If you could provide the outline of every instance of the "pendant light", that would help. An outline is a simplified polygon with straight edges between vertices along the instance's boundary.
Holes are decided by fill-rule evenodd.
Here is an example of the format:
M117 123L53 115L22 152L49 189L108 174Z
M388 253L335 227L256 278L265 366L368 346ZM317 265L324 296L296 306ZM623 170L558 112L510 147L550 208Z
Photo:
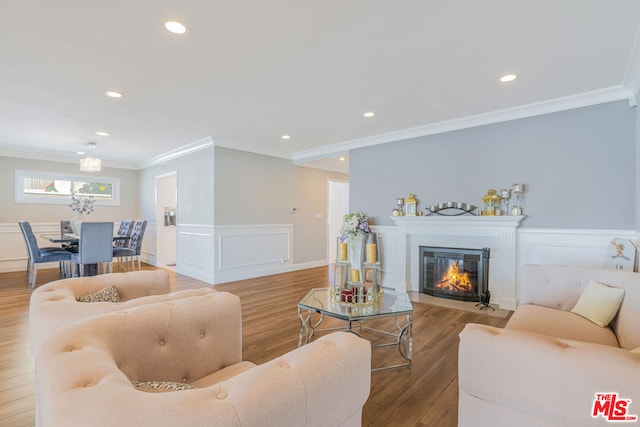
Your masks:
M85 148L89 150L89 153L87 157L80 159L80 170L84 172L88 172L92 173L101 171L101 160L98 158L92 156L92 152L96 147L96 142L90 142L85 145Z

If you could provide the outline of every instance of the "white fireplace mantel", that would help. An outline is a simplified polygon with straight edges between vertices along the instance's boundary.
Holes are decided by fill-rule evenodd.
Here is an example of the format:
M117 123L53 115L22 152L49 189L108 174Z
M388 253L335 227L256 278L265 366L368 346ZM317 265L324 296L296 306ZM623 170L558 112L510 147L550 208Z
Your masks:
M419 292L419 246L434 246L479 249L486 247L490 249L489 288L492 295L492 302L506 309L515 309L517 300L516 272L517 268L516 243L516 230L525 216L479 216L465 215L457 216L433 215L435 216L391 217L397 227L396 267L398 273L397 290L402 292L413 291Z

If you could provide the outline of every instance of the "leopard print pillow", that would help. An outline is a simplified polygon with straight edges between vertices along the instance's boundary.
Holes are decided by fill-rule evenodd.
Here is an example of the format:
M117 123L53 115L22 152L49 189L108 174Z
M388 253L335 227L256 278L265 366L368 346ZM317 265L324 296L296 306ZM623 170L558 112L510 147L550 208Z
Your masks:
M154 381L142 382L136 381L132 381L132 383L138 390L147 392L156 393L179 391L194 389L197 388L192 385L187 383L172 382Z
M113 286L108 286L92 294L85 295L81 296L77 296L76 299L79 302L87 302L91 303L96 302L120 302L120 298L117 289Z

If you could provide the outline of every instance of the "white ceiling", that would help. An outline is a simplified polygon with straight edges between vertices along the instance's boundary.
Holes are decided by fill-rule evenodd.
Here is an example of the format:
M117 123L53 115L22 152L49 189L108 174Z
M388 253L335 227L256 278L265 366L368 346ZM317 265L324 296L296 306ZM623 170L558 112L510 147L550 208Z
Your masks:
M526 1L500 0L471 1L467 0L321 0L224 1L96 0L0 0L0 154L77 161L76 151L89 141L97 141L96 155L110 166L137 168L183 147L209 143L289 158L298 163L347 152L350 148L627 97L633 104L640 80L640 0L548 0ZM191 29L179 37L162 28L167 19L180 19ZM510 84L500 83L497 78L511 71L520 77ZM103 95L108 88L123 91L124 97L116 101ZM99 130L110 132L108 138L94 135ZM365 111L375 111L375 118L362 117ZM284 133L291 135L289 142L280 138Z

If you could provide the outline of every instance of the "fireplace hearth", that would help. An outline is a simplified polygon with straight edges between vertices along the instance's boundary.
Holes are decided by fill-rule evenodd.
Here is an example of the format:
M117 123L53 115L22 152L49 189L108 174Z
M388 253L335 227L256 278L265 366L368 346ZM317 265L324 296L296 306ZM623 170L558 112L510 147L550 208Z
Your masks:
M486 248L479 249L434 247L419 246L419 256L420 266L419 270L421 287L423 293L437 297L476 302L481 301L481 296L487 292L488 286L490 249Z

